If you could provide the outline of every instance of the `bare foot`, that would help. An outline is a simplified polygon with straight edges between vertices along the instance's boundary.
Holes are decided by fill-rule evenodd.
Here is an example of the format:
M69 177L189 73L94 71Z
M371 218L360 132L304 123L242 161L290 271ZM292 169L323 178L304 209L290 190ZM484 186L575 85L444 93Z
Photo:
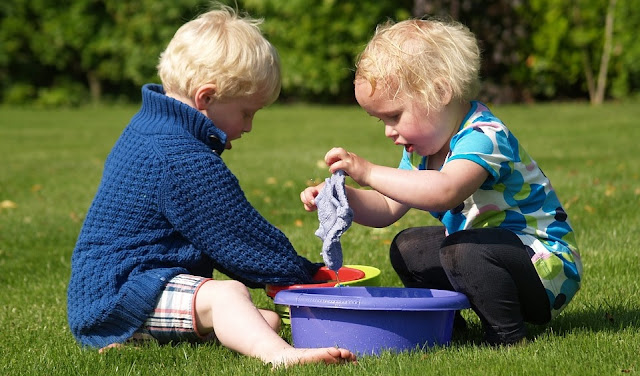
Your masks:
M287 367L291 365L298 365L312 363L319 363L323 362L327 364L347 363L351 362L356 363L356 356L350 350L334 347L327 348L301 348L303 349L291 348L283 349L283 351L275 357L275 360L271 362L274 368L281 367Z
M109 350L113 348L120 348L124 346L123 344L119 343L113 343L109 345L101 348L100 350L99 348L99 353L102 354Z

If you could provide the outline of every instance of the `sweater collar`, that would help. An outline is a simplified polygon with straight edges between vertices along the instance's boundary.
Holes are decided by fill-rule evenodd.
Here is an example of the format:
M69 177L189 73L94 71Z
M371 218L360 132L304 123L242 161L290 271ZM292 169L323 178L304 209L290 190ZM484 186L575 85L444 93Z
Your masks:
M177 124L190 134L199 140L204 143L219 155L224 151L227 139L227 135L221 130L215 126L213 122L203 114L192 107L182 102L170 97L166 96L162 86L157 84L147 84L142 87L142 107L140 112L150 119L154 119L153 126L163 125L168 126Z

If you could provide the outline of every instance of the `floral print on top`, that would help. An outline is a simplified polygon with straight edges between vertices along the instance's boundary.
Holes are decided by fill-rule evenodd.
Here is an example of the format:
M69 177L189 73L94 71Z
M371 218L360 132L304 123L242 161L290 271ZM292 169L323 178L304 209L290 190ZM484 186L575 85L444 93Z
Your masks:
M450 143L450 151L444 163L457 159L465 159L475 162L488 171L489 176L479 189L457 207L444 212L431 212L445 227L448 234L471 228L504 228L513 231L525 245L549 297L552 317L556 316L563 310L580 288L583 270L574 233L567 216L549 180L508 129L484 104L473 100L471 109L463 121L459 130ZM404 151L399 168L426 170L427 158Z

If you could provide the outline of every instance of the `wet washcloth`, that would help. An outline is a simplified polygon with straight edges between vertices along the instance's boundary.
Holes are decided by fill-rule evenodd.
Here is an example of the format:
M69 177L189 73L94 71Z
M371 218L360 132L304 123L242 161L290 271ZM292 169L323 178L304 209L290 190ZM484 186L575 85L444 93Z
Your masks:
M344 171L340 170L334 173L330 178L325 179L325 185L322 190L315 199L315 203L318 209L318 213L319 227L315 233L323 242L322 249L322 254L323 260L326 266L337 273L343 263L342 246L341 248L340 237L350 226L353 218L353 212L349 206L345 189L345 175Z

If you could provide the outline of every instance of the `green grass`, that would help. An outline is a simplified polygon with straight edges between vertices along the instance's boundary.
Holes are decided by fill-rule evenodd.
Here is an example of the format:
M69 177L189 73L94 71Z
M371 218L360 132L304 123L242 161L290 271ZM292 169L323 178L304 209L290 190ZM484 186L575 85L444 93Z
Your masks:
M521 346L495 349L479 345L481 332L477 318L470 310L464 313L471 325L471 333L464 337L455 337L450 347L419 352L362 358L358 364L338 368L316 365L274 371L257 360L243 357L217 345L192 345L131 347L101 355L79 347L71 336L66 320L66 287L70 270L70 256L83 218L99 182L103 160L136 107L97 108L52 111L0 108L0 289L0 374L95 375L107 374L252 375L292 374L299 375L610 375L640 372L640 337L639 250L640 157L638 151L640 107L636 102L593 108L585 104L550 104L530 106L502 106L494 108L550 177L577 231L585 269L584 287L563 314L546 327L530 327L529 342ZM317 214L304 212L297 196L309 180L321 181L329 173L317 165L330 147L341 145L375 162L395 166L401 152L383 137L383 128L357 107L274 106L258 113L253 131L223 156L238 177L248 197L258 210L287 234L298 251L314 261L320 261L320 242L313 234L317 226ZM382 285L400 286L387 260L388 245L395 233L406 226L436 223L425 213L412 211L398 223L386 229L370 229L355 225L342 237L346 263L374 265L382 270ZM259 306L272 307L272 303L260 289L251 291Z

